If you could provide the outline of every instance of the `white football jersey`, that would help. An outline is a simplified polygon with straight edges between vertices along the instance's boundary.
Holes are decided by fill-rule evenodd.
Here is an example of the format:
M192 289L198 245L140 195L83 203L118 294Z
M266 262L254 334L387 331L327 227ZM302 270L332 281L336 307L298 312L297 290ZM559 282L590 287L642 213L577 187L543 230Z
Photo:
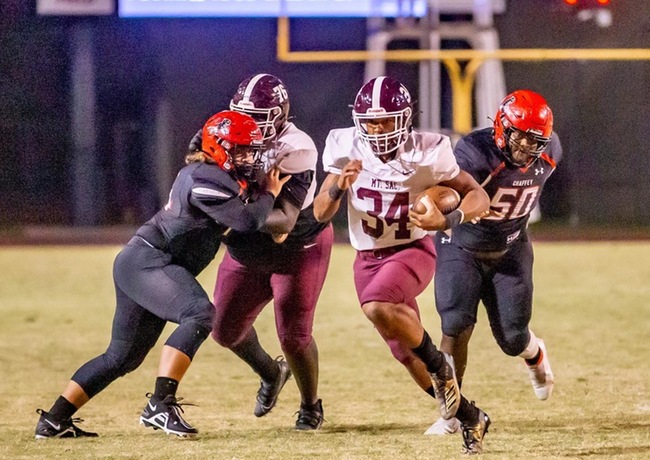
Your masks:
M425 237L428 232L410 224L408 218L408 213L417 195L428 188L440 182L452 179L459 173L459 167L453 154L450 139L446 136L436 133L412 132L407 142L398 151L397 158L387 163L381 162L358 136L355 127L331 130L327 138L322 160L325 172L341 175L342 168L351 160L362 160L362 171L347 194L349 236L353 247L358 250L376 249L405 244Z
M316 173L318 154L316 147L311 137L297 127L292 122L287 122L282 131L271 144L268 150L264 152L262 159L266 173L270 170L272 166L277 164L282 173L291 174L301 173L310 170L314 172L313 179L302 206L302 210L312 204L317 189Z

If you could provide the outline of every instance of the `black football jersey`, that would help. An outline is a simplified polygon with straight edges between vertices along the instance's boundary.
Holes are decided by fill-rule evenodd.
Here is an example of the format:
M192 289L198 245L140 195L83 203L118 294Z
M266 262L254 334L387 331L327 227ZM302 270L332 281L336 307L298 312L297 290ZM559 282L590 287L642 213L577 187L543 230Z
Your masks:
M453 240L462 247L471 251L501 251L525 234L527 223L531 212L537 204L545 182L555 169L561 158L562 150L558 136L554 133L547 149L532 165L524 168L514 166L508 162L494 141L492 127L472 132L458 141L454 151L459 167L470 174L486 191L490 198L490 209L502 215L483 218L478 224L466 223L453 229Z
M264 223L273 207L274 197L268 192L257 194L254 200L249 198L245 189L228 173L216 165L201 162L191 164L180 170L172 186L167 204L135 233L155 247L172 255L173 263L184 267L196 276L212 261L220 246L223 235L229 231L250 232L259 229Z

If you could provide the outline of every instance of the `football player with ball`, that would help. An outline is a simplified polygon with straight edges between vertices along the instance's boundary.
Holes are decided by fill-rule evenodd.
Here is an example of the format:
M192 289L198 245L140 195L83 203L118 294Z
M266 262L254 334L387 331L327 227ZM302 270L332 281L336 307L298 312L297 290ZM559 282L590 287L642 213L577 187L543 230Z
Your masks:
M435 271L436 257L434 245L427 231L449 229L478 217L489 209L488 195L471 176L460 169L453 155L449 137L440 134L417 132L412 129L413 106L409 91L397 80L383 76L371 80L361 87L354 102L352 114L355 127L330 130L322 158L324 169L328 173L314 202L314 213L318 221L325 222L332 218L339 208L343 196L347 198L349 234L352 245L357 251L354 267L354 280L361 309L387 343L394 357L403 364L417 384L426 392L438 400L443 419L456 417L462 421L464 448L467 453L481 453L484 435L490 424L488 416L461 395L456 381L452 357L438 350L421 323L416 297L429 285ZM422 197L423 213L410 209L420 193L438 184L454 188L463 199L457 209L445 215L435 206L431 197Z

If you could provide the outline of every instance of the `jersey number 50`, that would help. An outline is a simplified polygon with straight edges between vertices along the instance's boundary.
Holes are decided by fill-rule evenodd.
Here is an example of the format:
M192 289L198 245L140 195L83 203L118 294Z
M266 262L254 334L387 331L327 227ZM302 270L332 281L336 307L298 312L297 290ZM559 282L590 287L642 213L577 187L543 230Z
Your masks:
M514 219L522 217L530 213L537 201L540 188L539 186L522 188L516 187L511 188L501 187L497 190L492 199L490 204L490 208L499 212L499 217L493 216L489 216L484 219L489 220L497 220Z

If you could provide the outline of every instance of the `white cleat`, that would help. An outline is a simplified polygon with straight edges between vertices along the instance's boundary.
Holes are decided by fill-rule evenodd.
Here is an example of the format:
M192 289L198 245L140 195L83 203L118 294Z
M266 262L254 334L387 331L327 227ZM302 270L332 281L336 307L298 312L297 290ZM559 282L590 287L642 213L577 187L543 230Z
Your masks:
M549 398L552 392L554 384L554 377L550 365L544 342L544 341L538 338L538 342L541 353L541 361L537 365L531 366L527 365L528 370L531 381L536 397L540 400L545 400Z
M460 431L461 425L460 421L456 418L446 420L441 417L423 434L428 435L445 435L454 434Z

